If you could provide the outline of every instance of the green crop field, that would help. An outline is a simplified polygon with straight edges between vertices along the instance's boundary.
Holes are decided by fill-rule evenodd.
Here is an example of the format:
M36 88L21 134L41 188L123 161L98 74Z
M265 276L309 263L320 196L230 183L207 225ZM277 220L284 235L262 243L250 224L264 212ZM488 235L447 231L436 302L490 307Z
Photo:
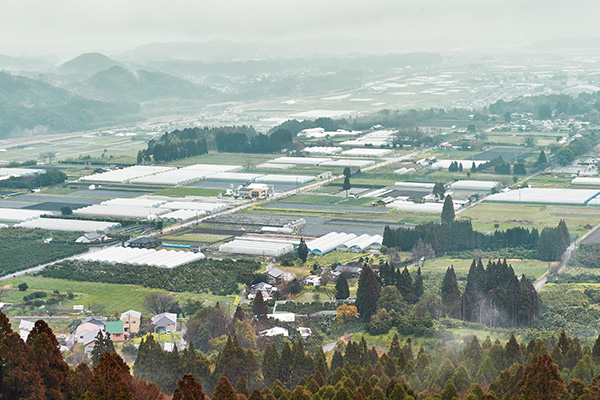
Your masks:
M586 226L590 224L595 225L594 220L598 218L600 214L589 214L599 210L588 207L577 207L542 205L518 204L497 204L483 203L469 209L458 215L458 218L466 218L471 219L474 229L481 231L488 231L492 232L496 229L494 225L498 224L500 229L505 229L518 226L531 229L535 227L540 231L545 227L555 227L561 219L565 220L571 234L577 233L580 236L589 230Z
M439 257L432 260L427 260L421 267L422 273L432 273L441 274L445 273L446 269L453 265L457 275L466 277L470 266L472 262L472 259L458 259L445 256L443 257ZM550 263L536 260L507 260L508 264L512 266L516 274L520 275L524 274L529 277L539 277L548 270L549 264ZM486 266L487 261L483 260L484 266Z
M3 302L18 304L23 302L23 296L38 291L43 291L49 294L55 290L62 292L71 292L75 294L75 299L65 300L62 305L67 310L72 309L72 305L100 304L105 307L106 315L111 315L116 312L121 312L131 309L142 311L142 302L149 293L169 293L168 291L143 287L138 285L75 281L40 277L40 276L26 275L4 281L2 285L13 286L2 298ZM208 294L199 294L187 292L172 293L182 305L187 299L196 300L202 300L212 304L218 301L223 304L227 303L227 297ZM23 292L18 291L17 286L21 283L26 283L29 288ZM24 310L13 307L10 311L11 315Z

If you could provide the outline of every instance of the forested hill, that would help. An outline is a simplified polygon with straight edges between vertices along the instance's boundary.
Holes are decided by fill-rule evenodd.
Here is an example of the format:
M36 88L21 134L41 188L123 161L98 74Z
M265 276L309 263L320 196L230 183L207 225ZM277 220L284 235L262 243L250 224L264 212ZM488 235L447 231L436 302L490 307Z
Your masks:
M5 72L0 72L0 137L33 133L52 133L90 129L133 119L140 111L139 105L134 103L112 103L90 100L43 82L20 76L16 76Z
M140 70L133 72L119 66L114 66L106 70L98 72L80 84L76 89L77 93L89 98L107 101L117 101L142 102L157 99L173 98L200 99L205 97L213 91L206 87L198 86L191 82L165 73Z

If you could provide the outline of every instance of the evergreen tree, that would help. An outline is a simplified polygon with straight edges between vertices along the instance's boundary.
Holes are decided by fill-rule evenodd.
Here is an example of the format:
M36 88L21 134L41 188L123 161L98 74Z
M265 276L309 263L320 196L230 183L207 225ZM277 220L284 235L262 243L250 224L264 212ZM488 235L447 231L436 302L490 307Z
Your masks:
M349 178L351 177L351 171L349 167L345 167L343 171L343 176Z
M514 335L515 334L511 334L510 340L506 343L505 348L506 357L509 364L520 363L522 362L522 354L521 349Z
M402 297L407 303L412 304L416 303L417 299L414 289L413 281L407 268L405 267L402 271L396 275L396 286Z
M477 168L475 162L472 162L471 169L470 173L471 171L471 173L475 173L477 172Z
M571 236L565 221L561 219L557 227L557 230L564 243L564 248L566 249L570 244L571 240Z
M235 388L235 390L237 394L241 394L248 398L250 394L247 386L247 382L244 376L240 376L240 377L237 382Z
M106 352L101 354L99 362L94 368L90 385L85 394L84 398L87 400L103 400L107 399L114 400L134 400L133 395L127 384L122 368L120 357L114 352Z
M459 163L458 168L458 172L463 172L463 167L462 163Z
M27 339L27 344L30 349L30 358L39 368L43 383L45 387L48 400L60 400L71 397L72 387L70 376L70 370L68 364L64 361L59 348L59 343L50 327L42 320L37 320Z
M178 383L178 388L174 392L172 400L204 400L206 396L203 392L201 384L196 381L193 375L189 374L185 374L182 379Z
M424 293L423 278L421 273L421 269L422 268L418 267L416 276L415 277L413 285L414 289L414 293L417 299L417 300L421 298L422 297Z
M305 263L307 259L309 252L309 250L305 241L303 237L302 237L299 244L298 249L298 256L302 261L302 263Z
M234 389L229 380L226 376L222 376L219 381L211 398L213 400L236 400L236 394Z
M262 371L265 383L270 386L275 380L279 378L280 374L280 364L279 355L276 348L274 344L266 346L263 355Z
M345 176L344 179L343 186L343 190L347 191L346 192L346 196L348 196L348 192L352 187L350 182L350 178L347 176Z
M266 320L267 318L268 310L267 306L264 301L263 296L261 291L258 291L252 305L253 313L259 320Z
M533 358L530 364L526 367L520 380L517 384L523 397L529 400L549 400L560 399L566 392L565 382L560 375L557 367L550 356L546 355L542 355Z
M541 150L537 161L536 164L536 166L541 167L545 166L548 162L544 150Z
M105 336L102 331L103 330L99 330L91 353L92 364L94 367L97 366L100 361L101 356L105 353L116 353L114 346L109 334L107 332Z
M446 196L444 202L441 217L441 219L443 223L451 224L454 221L455 215L454 207L453 203L452 198L450 195Z
M348 283L346 278L343 274L338 277L335 287L336 293L336 299L340 300L344 300L349 298L350 294Z
M442 306L443 306L446 317L458 318L459 305L460 301L461 294L458 285L453 265L447 269L442 283L441 290Z
M356 297L356 305L361 319L365 322L370 322L371 317L376 311L376 305L380 292L380 287L376 276L372 269L368 265L364 265L359 279Z
M392 341L390 345L390 350L389 348L388 356L392 358L399 358L402 354L399 343L398 336L399 335L395 334Z
M442 200L444 199L445 195L445 187L443 183L437 182L436 182L433 188L432 193L437 199Z

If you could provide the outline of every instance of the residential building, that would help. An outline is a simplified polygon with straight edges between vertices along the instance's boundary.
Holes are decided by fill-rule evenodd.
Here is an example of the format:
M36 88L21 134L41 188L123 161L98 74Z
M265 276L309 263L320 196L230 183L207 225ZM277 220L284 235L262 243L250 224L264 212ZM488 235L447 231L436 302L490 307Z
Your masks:
M137 311L133 310L129 310L121 314L120 319L123 323L124 333L130 335L135 335L139 332L141 321L141 313Z
M106 317L98 316L88 316L90 317L86 317L82 323L82 324L87 323L91 323L95 325L102 326L102 328L105 324L107 320L107 318Z
M289 330L281 327L272 327L274 328L267 329L260 332L259 331L259 336L264 336L271 337L279 335L282 335L288 338L289 334Z
M23 341L26 341L29 334L34 327L34 322L29 321L25 320L21 320L19 324L19 332L20 336Z
M153 238L145 237L142 237L131 240L129 243L129 247L136 248L148 248L146 249L158 247L160 243L157 239Z
M163 313L155 315L151 319L151 321L154 326L156 331L160 332L161 331L168 333L176 331L177 325L177 314L171 313Z
M291 273L283 271L278 268L274 267L266 271L267 277L268 276L271 283L280 283L284 281L289 281L293 279L295 277Z
M251 286L247 296L248 299L254 299L259 292L261 292L264 300L268 300L272 298L274 292L278 289L274 286L265 282L260 282L256 284Z
M111 339L113 342L122 341L124 340L124 325L123 321L107 321L105 325L105 330L107 334L110 334Z

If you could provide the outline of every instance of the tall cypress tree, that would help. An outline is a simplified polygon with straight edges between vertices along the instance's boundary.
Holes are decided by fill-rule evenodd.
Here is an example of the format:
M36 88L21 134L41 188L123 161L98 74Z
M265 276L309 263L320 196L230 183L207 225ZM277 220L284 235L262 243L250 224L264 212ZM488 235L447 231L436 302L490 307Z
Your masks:
M449 224L453 222L455 217L455 213L452 198L449 194L445 198L442 211L441 218L442 222L445 223Z
M104 335L101 329L97 334L95 343L91 353L92 357L92 364L94 367L97 366L103 353L116 353L114 346L109 334Z
M458 314L461 294L458 285L453 265L447 269L447 270L442 283L441 290L442 304L446 317L459 318Z
M340 300L344 300L349 298L350 294L348 283L346 278L343 274L338 277L335 287L336 291L336 299Z
M356 305L361 319L365 322L370 322L371 317L376 311L376 303L379 298L380 290L380 286L376 276L372 269L368 265L364 265L359 279L357 292Z
M266 346L263 355L262 371L264 378L265 384L268 386L272 385L275 380L279 379L280 373L280 362L279 355L276 348L275 344L271 344Z
M422 268L418 267L413 286L414 286L414 293L418 301L421 298L424 293L424 287L423 278L421 273L421 269Z
M254 298L252 307L253 309L253 314L260 320L265 320L267 319L268 309L264 301L263 296L261 291L258 291L255 298Z
M570 245L571 240L571 236L565 221L561 219L557 227L558 232L562 239L564 243L565 249Z
M306 262L309 252L309 250L305 241L303 237L302 237L299 244L298 249L298 256L302 261L304 263Z
M185 374L182 379L178 382L178 386L175 390L172 399L175 400L205 400L205 395L202 390L202 385L196 381L193 375L189 374Z

